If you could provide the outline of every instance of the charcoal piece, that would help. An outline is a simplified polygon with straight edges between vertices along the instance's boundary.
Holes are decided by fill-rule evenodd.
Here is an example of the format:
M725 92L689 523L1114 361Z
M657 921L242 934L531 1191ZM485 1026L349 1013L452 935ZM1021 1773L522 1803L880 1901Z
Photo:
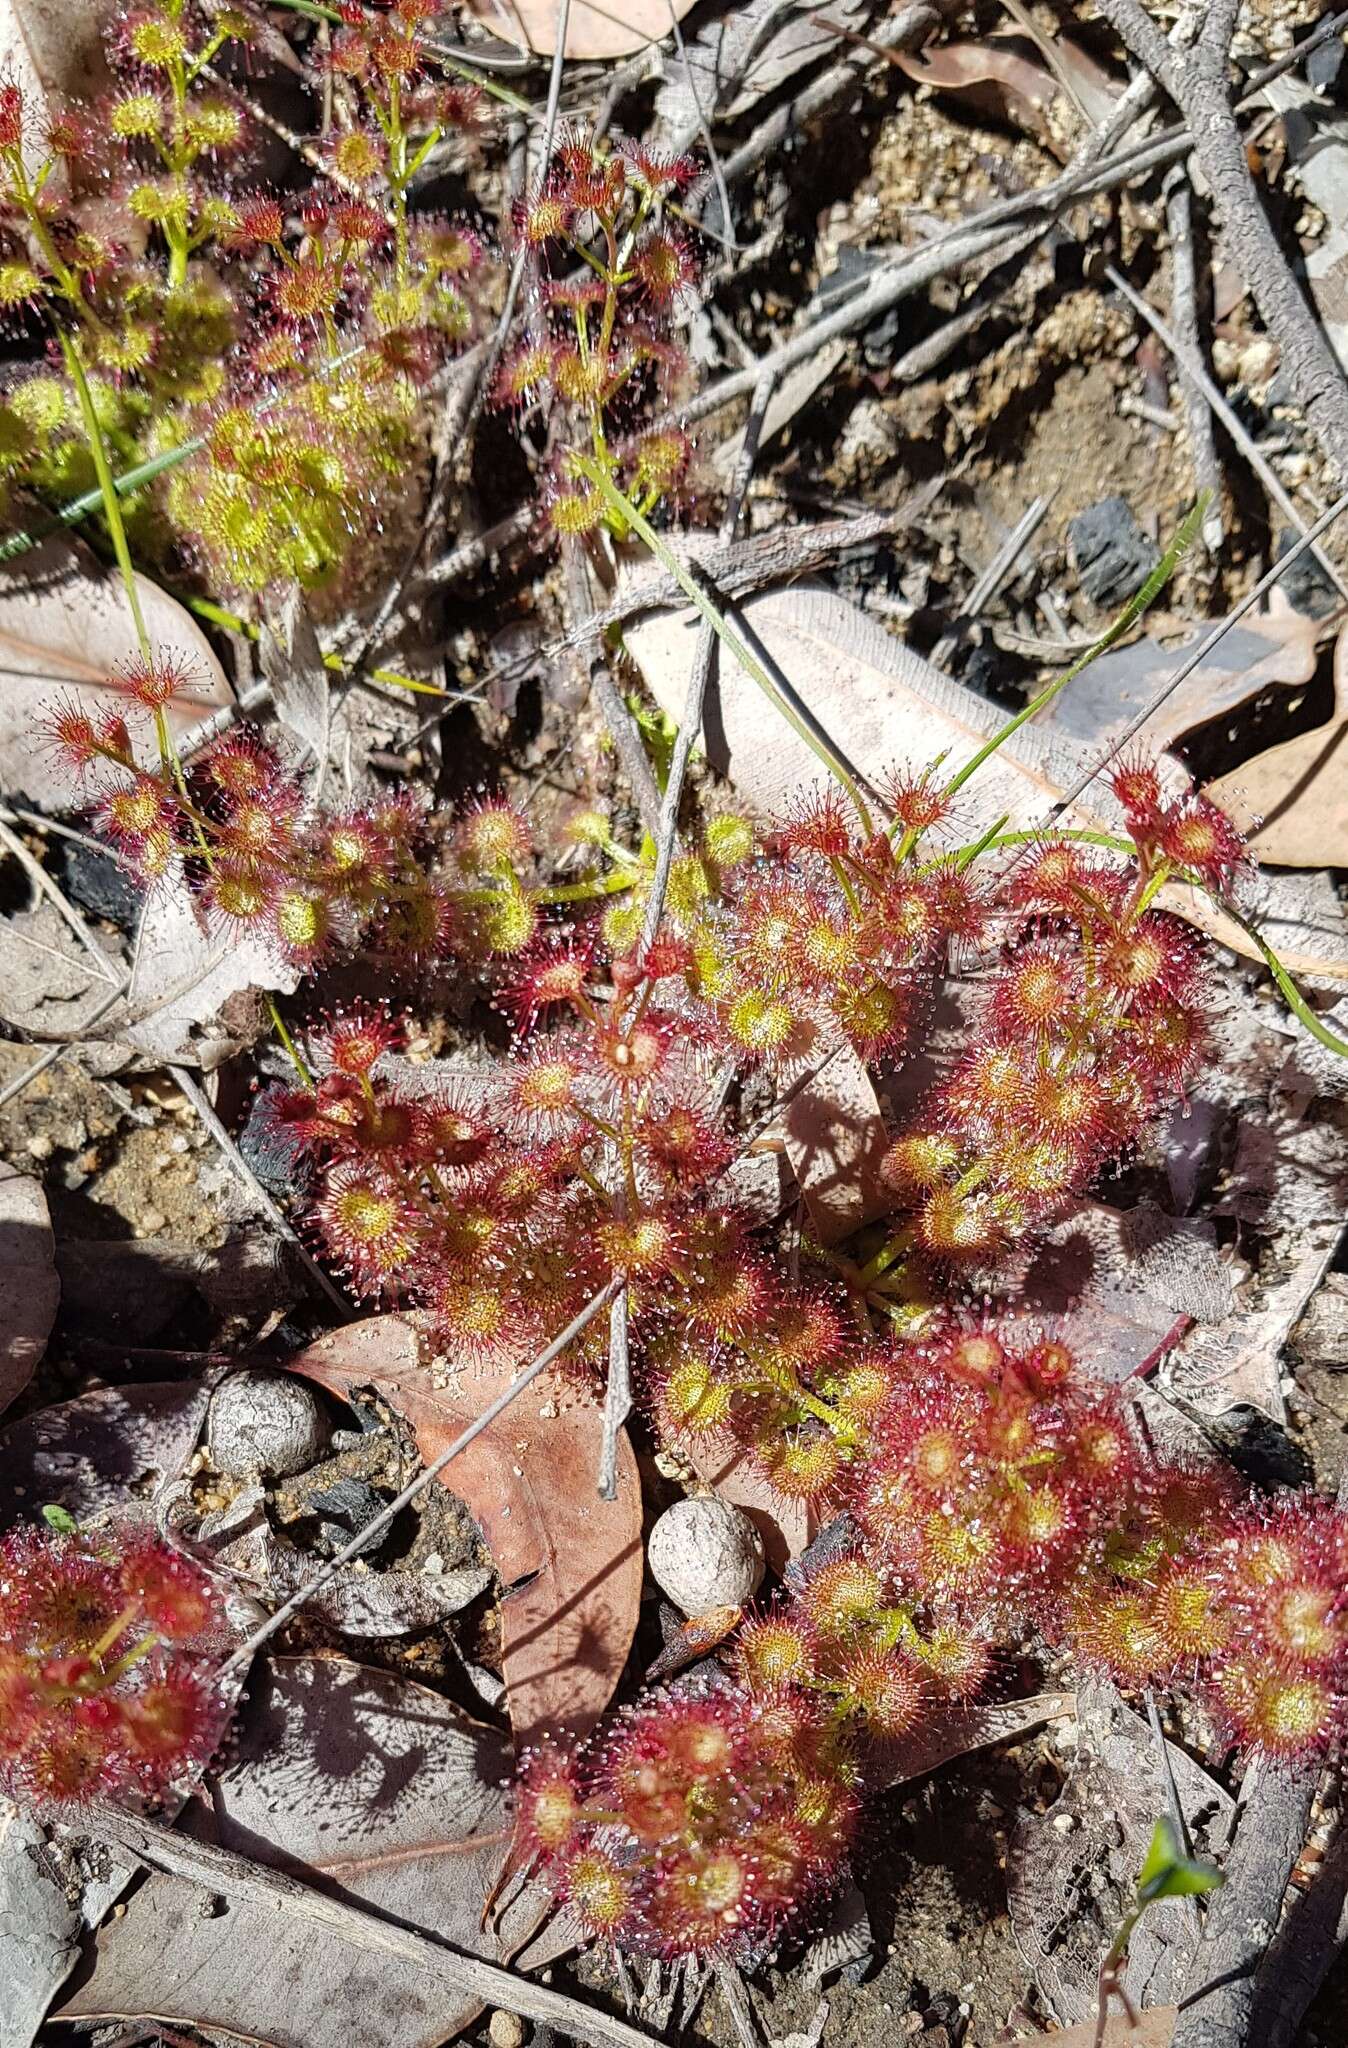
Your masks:
M131 930L139 917L143 896L114 855L78 842L57 839L54 843L59 850L55 876L66 894L83 910L124 930Z
M1141 531L1126 500L1116 495L1101 500L1069 522L1067 532L1083 590L1095 604L1120 605L1139 590L1162 558L1156 544Z
M312 1511L323 1514L341 1526L347 1537L367 1527L382 1510L384 1503L379 1495L365 1482L349 1476L344 1476L309 1496L308 1505Z
M1337 608L1339 601L1334 585L1310 552L1306 551L1282 574L1279 587L1293 608L1305 616L1315 619L1324 618ZM1295 544L1298 536L1289 529L1281 529L1277 537L1276 556L1279 561Z

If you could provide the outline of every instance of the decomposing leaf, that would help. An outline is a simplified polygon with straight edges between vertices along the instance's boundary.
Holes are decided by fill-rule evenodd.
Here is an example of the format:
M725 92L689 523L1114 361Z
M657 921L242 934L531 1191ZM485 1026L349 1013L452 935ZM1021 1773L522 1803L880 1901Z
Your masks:
M271 685L274 705L280 722L308 748L321 769L326 760L331 712L331 694L316 631L302 593L296 585L289 593L275 620L264 625L261 642L262 667Z
M301 973L261 939L210 924L194 896L182 889L151 889L137 940L124 1020L117 1024L118 1035L137 1050L164 1061L213 1069L255 1036L259 1024L249 998L261 992L291 993L298 985Z
M54 1258L54 1241L46 1198L40 1183L0 1160L0 1411L7 1407L28 1384L44 1352L56 1314L60 1293Z
M559 1381L541 1382L478 1436L445 1470L442 1481L472 1512L507 1589L501 1605L503 1668L512 1723L521 1746L546 1728L588 1731L607 1704L621 1675L635 1630L643 1571L640 1486L630 1442L619 1434L616 1498L605 1503L596 1491L603 1427L599 1409ZM354 1387L371 1386L413 1429L422 1458L430 1462L508 1385L507 1368L466 1369L455 1385L439 1385L422 1359L422 1343L411 1320L386 1314L329 1333L289 1362L291 1367L346 1398Z
M530 1939L548 1906L540 1887L524 1886L488 1931L481 1927L484 1906L505 1860L510 1834L506 1789L512 1762L508 1741L440 1696L399 1676L336 1659L283 1657L255 1670L234 1757L212 1785L210 1809L189 1815L190 1831L334 1894L367 1903L381 1916L492 1960L508 1960ZM205 1915L199 1886L158 1873L137 1891L124 1915L99 1930L92 1967L58 2006L63 2018L145 2014L266 2041L278 2048L349 2048L352 2042L380 2042L384 2048L433 2048L474 2020L481 2006L466 1996L459 2005L405 1961L366 1954L356 1970L350 1949L249 1899L221 1900Z
M33 172L41 169L46 157L43 140L47 115L67 96L91 97L108 83L102 33L108 11L96 0L8 0L0 14L0 76L19 85L25 102L25 155Z
M1232 712L1271 687L1298 688L1310 683L1315 673L1320 626L1284 603L1272 606L1267 614L1242 620L1228 630L1207 659L1156 707L1139 731L1139 745L1165 749L1197 727ZM1104 752L1144 706L1155 699L1210 629L1206 627L1187 641L1162 647L1149 635L1107 652L1090 665L1051 705L1045 723Z
M432 1628L476 1599L492 1582L492 1572L477 1566L458 1567L435 1575L396 1568L370 1572L357 1562L320 1574L320 1561L306 1557L276 1535L266 1515L264 1488L254 1484L204 1521L198 1536L212 1544L216 1558L279 1602L299 1592L309 1580L319 1579L304 1605L307 1613L346 1636L366 1641L381 1641Z
M864 1063L850 1046L841 1045L786 1106L780 1121L781 1141L809 1215L815 1236L825 1245L836 1243L892 1207L892 1195L879 1181L879 1165L890 1142L875 1091Z
M1124 1705L1112 1685L1088 1683L1078 1692L1078 1741L1071 1773L1057 1801L1043 1814L1021 1816L1008 1862L1008 1905L1014 1934L1049 2008L1061 2021L1084 2021L1095 2009L1100 1958L1134 1897L1135 1883L1157 1820L1168 1811L1168 1788L1156 1740L1146 1722ZM1184 1987L1193 1943L1193 1913L1184 1900L1161 1900L1149 1908L1133 1934L1123 1983L1138 2007L1172 1998ZM1166 1744L1169 1768L1195 1849L1204 1856L1225 1840L1234 1805L1229 1794L1176 1744Z
M1335 706L1329 721L1311 731L1275 745L1207 785L1207 794L1228 810L1242 826L1252 827L1251 847L1261 863L1316 869L1348 865L1348 630L1338 638L1334 656Z
M686 138L712 119L736 120L810 64L839 52L839 30L860 24L867 10L856 0L833 0L825 21L809 0L744 0L741 4L717 14L697 36L685 39L685 49L667 65L654 108L659 145L687 147ZM655 0L666 13L662 34L670 32L666 0Z
M102 974L49 900L39 897L30 907L0 918L0 1017L19 1029L37 1033L76 1033L105 1005L113 983ZM109 951L108 974L120 975L121 967L105 938ZM125 1055L107 1053L118 1064Z
M36 1516L45 1504L60 1505L79 1521L133 1498L148 1509L163 1486L178 1477L199 1440L209 1391L202 1381L171 1381L102 1388L42 1410L10 1425L0 1436L0 1525Z
M120 667L138 656L138 643L124 591L117 576L100 568L91 555L68 541L54 539L0 567L0 789L50 809L76 808L82 796L70 770L54 752L35 744L42 721L61 697L76 699L83 710L128 712L128 698L107 680ZM224 674L206 638L185 608L148 578L136 576L140 602L153 646L179 659L194 680L165 709L171 727L180 734L232 700Z
M601 60L626 56L670 34L672 21L683 18L695 0L571 0L564 53L568 58ZM470 0L471 10L490 30L520 47L542 55L551 55L555 48L559 11L554 0Z

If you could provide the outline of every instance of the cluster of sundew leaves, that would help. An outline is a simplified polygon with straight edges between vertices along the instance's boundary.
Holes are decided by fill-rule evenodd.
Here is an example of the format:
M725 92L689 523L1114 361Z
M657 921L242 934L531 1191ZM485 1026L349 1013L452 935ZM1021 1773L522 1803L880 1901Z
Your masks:
M149 1530L126 1526L76 1536L25 1527L0 1540L0 1781L10 1793L43 1805L75 1803L98 1796L155 1796L190 1778L211 1757L227 1718L227 1708L216 1680L222 1615L216 1590L197 1564Z
M1133 1437L1119 1393L1089 1381L1060 1341L954 1320L941 1338L888 1353L880 1368L891 1389L837 1499L852 1509L789 1575L780 1600L745 1619L725 1652L726 1674L650 1693L584 1746L549 1744L523 1760L516 1796L520 1845L593 1937L636 1951L754 1959L840 1872L863 1796L888 1781L894 1748L943 1717L972 1710L994 1677L998 1656L1033 1635L1130 1686L1183 1684L1233 1744L1280 1759L1324 1754L1342 1734L1348 1701L1348 1512L1306 1495L1242 1499L1226 1470L1157 1464Z
M433 370L473 331L483 250L475 234L447 219L408 213L408 185L445 129L475 125L473 94L428 80L423 35L429 0L396 0L386 9L351 6L327 54L340 114L325 176L297 203L241 185L248 121L241 97L208 79L219 53L260 39L260 23L239 8L198 13L186 0L163 0L125 12L107 36L118 84L106 100L39 116L13 83L0 84L0 311L30 327L42 322L79 348L102 437L116 466L125 470L203 437L205 442L129 512L139 543L157 555L174 545L209 575L213 589L257 590L281 580L321 583L349 563L416 451L418 395ZM94 484L93 458L78 396L64 368L41 365L12 384L0 406L0 479L61 501Z
M222 933L257 933L289 961L309 972L360 949L395 973L450 959L472 964L527 948L550 890L527 886L520 872L532 863L528 832L514 813L488 805L455 825L410 787L327 808L309 804L303 775L253 732L242 729L211 744L184 769L167 728L166 707L190 693L193 677L181 663L161 658L129 663L109 678L147 728L136 733L118 708L90 714L75 697L56 705L46 721L46 738L88 799L94 827L140 883L189 891L209 924Z
M388 1035L352 1025L372 1059L358 1074L327 1034L316 1041L317 1085L276 1095L267 1113L317 1160L311 1217L322 1245L365 1297L429 1309L446 1344L507 1362L547 1336L615 1275L625 1279L649 1404L667 1441L731 1439L759 1463L782 1494L822 1501L869 1432L889 1386L882 1360L857 1356L851 1338L876 1312L913 1327L979 1266L1086 1191L1103 1163L1137 1144L1182 1085L1170 1040L1181 1017L1186 1073L1200 1054L1208 993L1198 944L1149 900L1173 864L1156 833L1184 825L1186 872L1202 871L1197 826L1217 836L1226 869L1241 853L1228 822L1192 795L1158 809L1126 853L1046 841L1006 880L1004 860L925 855L922 840L946 806L924 782L894 788L895 824L864 832L826 799L759 844L743 820L723 816L671 870L663 935L642 944L652 860L625 853L591 813L574 825L598 863L572 888L528 891L518 877L533 851L524 818L503 804L483 805L455 825L447 840L471 914L458 913L458 952L472 958L474 928L514 961L502 993L518 1035L486 1102L449 1104L459 1128L448 1155L413 1096L376 1058ZM790 1290L717 1179L732 1157L715 1075L765 1063L779 1086L846 1037L868 1056L902 1057L901 1021L920 1016L956 949L983 943L999 956L975 1039L937 1104L888 1153L897 1210L871 1257L816 1263L808 1285ZM975 1127L985 1149L950 1193L969 1205L1019 1172L1017 1211L998 1208L995 1232L935 1233L932 1194L910 1162L959 1149ZM1006 1002L1049 962L1064 1001L1004 1037ZM542 921L541 899L614 893L606 911L562 927ZM1015 1066L1019 1090L981 1100L974 1084L988 1048ZM1134 795L1142 771L1126 770L1118 788ZM1060 1162L1050 1185L1040 1155Z
M499 366L492 392L494 405L546 417L553 453L543 501L558 534L588 534L603 525L625 538L623 517L578 465L578 456L593 462L644 516L659 502L677 499L688 470L692 447L687 435L662 417L676 401L690 368L687 350L677 338L678 318L694 300L702 261L678 203L698 173L693 157L660 155L623 138L608 146L574 130L563 135L533 190L514 210L513 233L529 259L526 330Z
M802 1692L756 1696L728 1684L681 1688L620 1712L585 1745L548 1742L523 1760L517 1816L522 1846L591 1936L639 1954L725 1956L751 1967L799 1909L835 1882L845 1859L859 1810L855 1759L837 1723Z

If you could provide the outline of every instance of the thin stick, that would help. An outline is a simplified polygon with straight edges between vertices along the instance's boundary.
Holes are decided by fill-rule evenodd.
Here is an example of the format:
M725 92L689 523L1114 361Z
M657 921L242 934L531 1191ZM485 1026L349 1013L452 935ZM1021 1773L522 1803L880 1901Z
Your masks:
M1308 535L1308 527L1268 461L1209 374L1204 364L1147 301L1111 263L1103 267L1103 275L1155 332L1189 381L1198 388L1242 455L1249 464L1283 514L1303 539ZM1342 596L1348 601L1348 581L1321 548L1312 546L1314 558Z
M80 1822L93 1840L105 1842L150 1868L187 1881L216 1896L257 1901L278 1921L297 1921L312 1927L316 1944L333 1937L350 1949L354 1968L360 1956L380 1956L410 1965L427 1976L492 2005L521 2015L542 2028L591 2044L591 2048L655 2048L652 2037L618 2019L505 1968L375 1914L345 1898L335 1898L294 1877L219 1846L176 1831L159 1821L109 1805L93 1805Z
M317 1589L329 1581L339 1569L381 1536L408 1504L420 1496L454 1458L471 1443L543 1372L611 1301L622 1283L615 1275L511 1384L366 1526L318 1570L317 1574L287 1600L232 1652L221 1667L222 1677L246 1665L257 1649L293 1617Z
M1172 320L1176 337L1193 359L1202 362L1202 345L1198 315L1192 189L1183 168L1177 168L1166 178L1165 191L1172 269ZM1222 477L1213 435L1213 414L1205 391L1183 366L1178 365L1196 495L1210 494L1202 530L1203 540L1211 556L1217 557L1225 534L1221 506Z
M1138 0L1100 0L1100 10L1126 47L1157 78L1185 116L1193 135L1194 153L1212 191L1226 249L1237 272L1248 287L1266 331L1279 339L1282 369L1314 437L1343 485L1348 483L1348 385L1317 319L1291 270L1263 204L1231 104L1229 78L1231 46L1240 0L1209 0L1197 44L1186 52L1175 51Z

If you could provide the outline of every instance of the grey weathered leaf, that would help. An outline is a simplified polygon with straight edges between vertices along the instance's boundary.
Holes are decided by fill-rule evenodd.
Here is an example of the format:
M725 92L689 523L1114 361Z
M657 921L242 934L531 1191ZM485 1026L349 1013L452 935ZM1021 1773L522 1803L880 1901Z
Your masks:
M7 1407L28 1384L44 1352L56 1314L60 1291L54 1261L54 1242L46 1198L39 1182L0 1160L0 1411Z
M263 627L261 646L262 667L271 684L274 704L278 718L312 753L320 768L325 763L328 745L331 702L328 677L314 625L298 585L290 591L276 619Z
M103 1509L124 1505L133 1498L147 1508L162 1487L178 1477L196 1445L209 1396L203 1381L171 1381L101 1388L22 1418L0 1434L0 1525L36 1515L48 1503L62 1506L79 1521Z
M210 1810L191 1824L230 1848L476 1954L507 1961L528 1941L550 1903L538 1886L528 1884L512 1897L497 1927L483 1931L482 1910L505 1859L511 1831L504 1785L512 1766L508 1742L442 1698L398 1676L335 1659L292 1658L261 1665L252 1682L234 1759L212 1786ZM376 2040L384 2048L433 2048L472 2021L480 2007L468 1998L456 2006L408 1964L368 1955L355 1970L349 1949L248 1900L222 1901L204 1918L199 1887L157 1874L130 1900L127 1914L100 1929L92 1974L59 2007L63 2017L154 2014L267 2041L279 2048L342 2048Z
M839 54L838 28L859 25L867 10L856 0L844 0L827 10L827 22L810 0L744 0L744 4L720 12L665 65L665 78L656 96L655 115L662 146L687 146L686 138L710 118L735 120L811 64Z
M1133 1897L1135 1881L1157 1819L1168 1811L1168 1791L1157 1744L1147 1724L1122 1703L1112 1685L1089 1684L1078 1692L1078 1744L1072 1770L1059 1798L1046 1813L1021 1818L1008 1867L1008 1902L1014 1933L1051 2011L1062 2021L1079 2021L1094 2011L1101 1957ZM1192 1911L1182 1899L1149 1907L1130 1943L1125 1985L1137 2006L1161 2003L1182 1988L1192 1945ZM1233 1808L1230 1795L1176 1744L1166 1744L1170 1768L1197 1853L1206 1854L1223 1841Z
M242 1015L231 1028L228 1010L260 992L293 992L301 974L261 939L207 924L192 895L181 889L153 889L147 900L137 942L124 1022L118 1023L118 1035L138 1050L168 1062L214 1068L255 1035L256 1025Z
M92 555L67 540L51 539L0 568L0 788L51 809L75 808L83 799L70 770L53 751L37 744L42 722L58 699L70 699L92 714L112 710L126 714L136 739L136 709L108 678L140 653L124 591L117 576L101 568ZM140 603L153 646L179 660L191 679L165 709L170 725L180 734L232 700L223 672L207 640L186 609L151 580L137 574ZM66 11L53 3L48 10L54 19Z

